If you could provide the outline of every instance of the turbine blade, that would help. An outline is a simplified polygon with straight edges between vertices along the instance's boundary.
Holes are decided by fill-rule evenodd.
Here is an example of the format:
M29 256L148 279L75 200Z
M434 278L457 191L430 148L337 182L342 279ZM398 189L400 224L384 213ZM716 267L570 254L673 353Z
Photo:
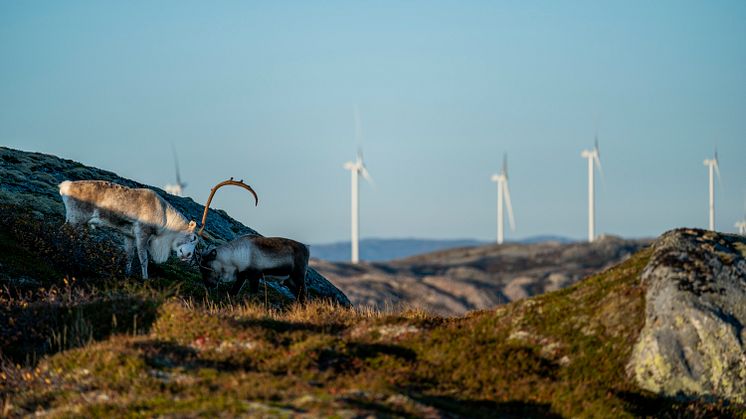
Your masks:
M596 151L596 155L600 158L600 150L598 141L598 137L597 132L594 139L594 150Z
M362 176L371 186L375 187L375 183L373 179L370 175L367 169L363 164L360 168L360 172Z
M600 159L597 154L593 157L595 165L598 170L601 177L602 184L605 188L605 177L600 161Z
M354 108L354 113L355 131L355 135L356 145L358 146L358 150L361 146L362 136L362 131L360 115L358 106L355 103Z
M503 190L507 209L508 209L509 222L511 231L515 231L515 224L512 206L509 190L508 182L505 180Z
M180 177L180 173L178 159L177 153L174 145L171 143L172 152L175 164L176 178L176 183L181 186L182 184Z

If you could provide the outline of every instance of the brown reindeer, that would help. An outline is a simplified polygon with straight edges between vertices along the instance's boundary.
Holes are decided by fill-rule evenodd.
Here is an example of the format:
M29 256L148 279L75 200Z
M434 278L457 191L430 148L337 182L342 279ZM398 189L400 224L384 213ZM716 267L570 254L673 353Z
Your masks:
M197 255L199 266L205 285L212 287L220 283L228 283L233 282L232 292L236 294L248 279L250 284L250 292L254 293L258 292L258 280L266 275L273 276L287 276L287 285L299 302L304 302L306 298L306 284L305 279L309 256L309 251L307 246L291 239L276 237L266 237L246 235L227 243L205 251ZM236 182L232 180L222 182L214 187L206 204L201 228L198 234L202 235L205 225L208 208L215 193L220 187L231 184L245 188L253 193L258 204L258 199L252 189L241 181Z

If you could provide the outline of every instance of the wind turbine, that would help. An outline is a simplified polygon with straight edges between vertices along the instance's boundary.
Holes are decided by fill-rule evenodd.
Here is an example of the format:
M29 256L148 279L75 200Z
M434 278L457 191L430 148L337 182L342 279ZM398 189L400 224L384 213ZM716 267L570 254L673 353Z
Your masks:
M714 178L713 174L716 173L719 181L720 181L719 163L718 162L717 150L715 150L714 157L713 159L705 159L702 163L706 166L708 166L709 178L709 230L714 231L715 229L714 189Z
M744 218L741 220L735 223L735 226L738 230L738 234L746 236L746 201L745 199L744 206Z
M364 163L362 150L360 146L362 131L358 107L354 106L355 130L356 141L358 145L357 159L353 162L346 162L343 167L351 172L351 263L356 264L359 262L359 181L358 175L362 175L367 182L373 185L373 181Z
M595 208L594 185L594 165L597 167L602 176L603 176L600 160L600 154L598 145L597 134L594 143L594 148L591 150L583 150L581 153L581 157L588 159L588 228L588 241L592 243L595 239Z
M502 244L504 240L504 232L503 197L507 207L511 231L515 231L515 226L511 201L510 196L508 183L507 160L507 155L504 153L502 168L500 174L493 174L490 180L497 183L497 243Z
M175 164L176 178L176 185L170 184L165 185L164 190L170 194L178 196L182 196L183 190L187 185L187 184L181 181L179 167L178 159L175 148L172 143L172 151L174 159Z
M345 162L344 168L351 171L351 261L354 265L359 262L359 195L358 191L359 185L359 180L358 175L362 175L365 180L372 184L373 182L364 163L361 150L359 150L355 162Z

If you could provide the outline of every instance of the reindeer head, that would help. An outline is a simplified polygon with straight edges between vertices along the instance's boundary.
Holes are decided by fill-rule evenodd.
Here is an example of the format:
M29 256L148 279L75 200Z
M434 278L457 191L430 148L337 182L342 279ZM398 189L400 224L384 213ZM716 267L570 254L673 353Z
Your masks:
M198 243L198 236L194 232L197 223L193 220L189 223L188 230L181 235L173 242L172 249L182 261L191 261L196 253L195 250Z

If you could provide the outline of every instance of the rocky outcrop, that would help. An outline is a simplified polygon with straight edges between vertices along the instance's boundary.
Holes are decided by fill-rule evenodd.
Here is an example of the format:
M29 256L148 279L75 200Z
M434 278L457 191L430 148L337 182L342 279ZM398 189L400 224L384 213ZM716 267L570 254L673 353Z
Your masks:
M0 147L0 205L4 205L19 211L29 213L36 218L57 226L63 224L64 208L58 192L58 184L65 180L76 180L97 179L110 181L130 187L147 187L154 190L189 219L200 221L205 207L188 198L171 195L158 188L136 182L119 176L111 172L83 165L77 162L45 154L22 151ZM224 211L211 209L208 214L206 231L219 240L228 241L241 235L258 233L230 217ZM344 305L350 305L348 298L325 278L310 268L307 277L309 293L314 297L330 299ZM278 295L291 296L287 288L270 281L267 285L276 289Z
M666 233L655 243L652 258L640 277L646 289L646 319L627 368L629 372L643 388L670 396L711 396L739 402L746 402L746 254L746 238L700 230L682 229Z

